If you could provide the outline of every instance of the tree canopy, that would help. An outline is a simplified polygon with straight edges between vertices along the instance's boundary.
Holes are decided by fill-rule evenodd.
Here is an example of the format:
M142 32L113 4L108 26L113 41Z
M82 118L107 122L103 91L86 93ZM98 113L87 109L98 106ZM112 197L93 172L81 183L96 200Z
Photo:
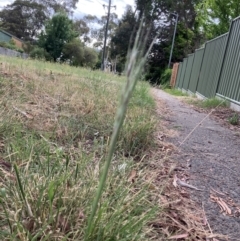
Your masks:
M168 63L172 41L173 33L176 22L176 13L179 16L174 50L173 53L172 62L179 61L188 54L194 51L194 49L200 46L201 42L201 34L199 31L198 24L196 20L196 14L195 7L199 2L201 0L151 0L147 1L141 0L136 0L137 9L133 11L130 6L127 8L125 13L119 23L111 42L112 55L117 55L121 66L125 64L128 49L131 44L131 39L135 37L134 32L138 29L141 17L144 16L144 24L148 38L147 42L149 46L156 36L157 38L149 55L145 71L146 79L155 83L160 81L162 74Z
M199 27L201 28L207 39L211 39L227 32L228 32L231 21L232 20L240 15L240 1L238 0L203 0L196 5L197 20L199 23Z
M19 38L26 40L32 40L37 37L40 31L43 27L46 20L51 18L54 14L58 12L63 11L67 13L71 13L74 8L75 10L78 0L15 0L13 3L9 4L3 8L0 12L0 27L5 30L9 32Z
M1 22L0 27L5 30L11 33L17 37L22 39L27 40L31 39L36 36L39 30L43 27L44 23L47 18L45 11L45 7L43 5L31 0L16 0L11 4L6 6L0 13L0 18Z
M45 31L42 32L39 39L39 46L45 49L56 63L57 59L61 57L62 51L65 44L70 42L79 35L74 31L73 24L73 22L68 18L66 14L62 13L58 13L51 18L53 19L48 20L47 24L45 26Z

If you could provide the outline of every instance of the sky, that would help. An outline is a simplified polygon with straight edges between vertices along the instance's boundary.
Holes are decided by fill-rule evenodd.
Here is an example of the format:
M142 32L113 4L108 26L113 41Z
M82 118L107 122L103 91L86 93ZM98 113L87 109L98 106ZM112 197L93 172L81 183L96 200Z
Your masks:
M103 4L108 5L109 0L79 0L78 4L77 5L77 9L75 10L74 17L77 18L81 18L83 15L88 14L95 15L98 17L100 17L107 14L106 13L107 9L104 10L103 5ZM116 4L116 11L113 7L111 10L111 11L116 13L120 19L124 12L127 5L130 5L134 7L134 0L112 0L112 4L110 5L115 6ZM15 0L0 0L0 9L8 4L12 3Z

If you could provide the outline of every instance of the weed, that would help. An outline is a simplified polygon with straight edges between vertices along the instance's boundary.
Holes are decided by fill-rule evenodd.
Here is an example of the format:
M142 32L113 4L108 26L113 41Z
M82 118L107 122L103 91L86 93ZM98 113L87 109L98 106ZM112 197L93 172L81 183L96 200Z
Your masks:
M10 60L6 58L2 67L3 67L6 77L1 83L3 87L2 90L6 95L2 98L2 102L7 103L8 108L12 110L13 106L23 111L27 110L34 118L34 121L27 120L25 123L30 129L39 131L53 142L57 142L61 145L72 145L76 146L85 140L103 139L106 144L112 132L112 127L117 106L119 94L124 83L124 77L120 77L113 75L105 74L99 71L90 71L86 69L80 69L64 65L47 63L40 61L35 61L16 59ZM123 153L130 155L141 154L143 145L147 147L149 138L146 136L147 141L137 148L136 141L138 137L137 129L140 135L139 139L143 139L143 133L141 129L148 130L145 134L151 136L154 130L154 103L149 94L149 85L145 82L139 82L130 102L127 116L128 122L124 122L123 133L126 133L133 138L124 138L124 141L119 140L118 146L118 150ZM23 116L19 113L11 113L15 118L25 121ZM144 127L149 125L151 123L152 128ZM28 73L24 70L28 68ZM131 154L129 150L134 150Z
M109 143L120 93L125 82L124 78L96 71L71 67L64 65L47 63L39 60L25 60L14 58L0 57L2 63L0 71L5 74L1 81L0 106L0 211L0 240L130 240L147 240L147 234L151 229L147 224L156 214L155 204L149 201L148 183L146 183L143 164L132 161L136 157L142 157L143 152L153 144L153 135L156 122L154 111L154 102L149 93L149 84L139 81L133 94L119 138L116 144L117 150L111 158L112 164L109 169L108 175L100 201L98 201L96 214L90 223L90 228L87 234L87 227L92 211L92 206L99 183L99 178L103 173L107 154L109 150ZM127 180L133 169L138 171L138 178L134 182Z
M188 96L188 94L181 91L177 89L173 88L168 88L164 89L164 91L172 95L177 96Z
M186 100L189 104L192 104L197 106L201 108L205 108L208 109L219 107L228 107L228 102L224 100L221 100L217 98L213 98L207 99L202 100L194 98L190 98Z
M181 129L183 127L181 126L176 125L172 127L176 129Z
M227 107L227 102L225 100L221 100L217 98L209 98L211 99L207 99L202 101L200 106L203 108L210 108L223 107Z
M239 117L238 113L234 113L231 117L228 118L229 123L233 125L238 125L239 123Z
M168 83L169 85L168 81L169 83L171 78L172 73L172 69L168 68L166 68L162 74L161 77L160 82L161 80L161 84L165 84Z

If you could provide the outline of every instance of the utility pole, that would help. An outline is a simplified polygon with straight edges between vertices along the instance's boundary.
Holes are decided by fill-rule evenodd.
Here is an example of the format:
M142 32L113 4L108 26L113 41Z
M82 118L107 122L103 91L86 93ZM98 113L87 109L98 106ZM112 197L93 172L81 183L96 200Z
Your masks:
M170 13L175 16L176 16L175 25L173 37L171 49L169 60L168 67L169 69L170 67L172 56L173 49L174 45L176 32L178 21L178 19L179 15L174 13Z
M105 63L106 47L107 39L108 31L109 21L110 17L111 7L114 7L116 10L116 6L111 6L111 0L109 0L108 11L107 16L107 20L105 32L104 41L103 52L102 57L102 61L101 68L103 72L105 69ZM105 8L105 5L102 6Z

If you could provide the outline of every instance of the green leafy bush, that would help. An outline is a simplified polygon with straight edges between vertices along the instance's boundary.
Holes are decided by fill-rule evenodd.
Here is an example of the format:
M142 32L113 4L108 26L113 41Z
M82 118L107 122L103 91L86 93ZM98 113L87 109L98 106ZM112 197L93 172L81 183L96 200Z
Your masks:
M82 42L78 39L75 39L70 42L65 44L63 48L63 55L61 58L62 61L66 61L68 60L70 61L70 65L75 66L80 66L89 67L93 68L96 65L98 58L97 52L94 49L84 46Z
M161 83L162 85L168 83L166 82L170 82L171 77L172 73L172 70L167 68L168 69L165 69L161 77Z
M29 55L30 55L31 58L36 59L45 59L46 54L44 49L42 48L37 47L35 48L31 51Z
M31 42L24 42L23 45L23 49L25 53L29 54L35 47Z
M65 44L63 48L63 52L62 61L70 60L70 65L75 66L82 66L83 58L84 58L84 54L83 45L79 39L75 39L70 42Z
M96 65L98 58L97 52L93 49L88 47L85 47L84 50L84 62L83 60L84 65L83 63L84 66L93 68Z
M7 43L5 42L0 42L0 47L7 48Z

